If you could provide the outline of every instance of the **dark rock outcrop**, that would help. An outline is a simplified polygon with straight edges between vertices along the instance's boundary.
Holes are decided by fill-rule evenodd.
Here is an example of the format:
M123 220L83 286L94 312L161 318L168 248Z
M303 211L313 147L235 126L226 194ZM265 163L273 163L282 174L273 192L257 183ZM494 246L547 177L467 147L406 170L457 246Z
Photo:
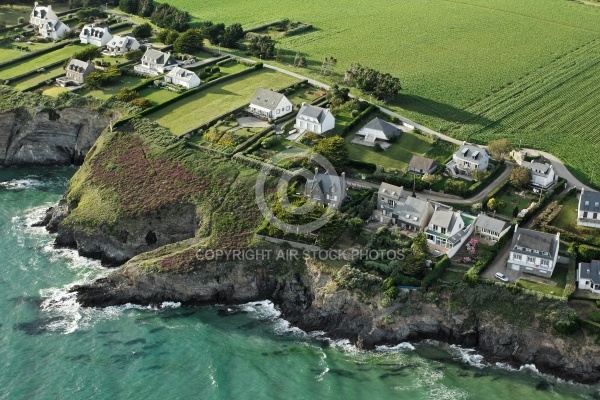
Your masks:
M23 165L77 165L82 163L86 155L102 132L109 124L109 117L90 109L66 108L62 110L40 110L32 114L22 109L0 112L0 166Z

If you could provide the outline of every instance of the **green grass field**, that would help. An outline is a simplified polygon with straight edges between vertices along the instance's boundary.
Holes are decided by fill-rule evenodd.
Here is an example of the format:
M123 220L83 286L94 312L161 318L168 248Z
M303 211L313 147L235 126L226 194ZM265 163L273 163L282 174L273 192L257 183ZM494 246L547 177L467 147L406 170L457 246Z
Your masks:
M8 2L13 4L11 5L0 5L0 19L7 24L7 26L17 25L19 17L23 17L25 20L25 22L28 22L31 13L33 9L33 1L31 4L23 5L14 4L15 2ZM52 7L55 12L61 12L69 10L68 4L64 3L52 3ZM43 2L42 4L47 4L47 2Z
M562 208L558 215L551 221L552 225L565 230L570 231L574 231L577 223L577 219L578 199L576 196L570 196L562 202Z
M70 57L70 56L86 47L82 45L72 45L53 51L49 53L37 56L19 63L14 64L0 70L0 79L9 79L13 77L39 68Z
M518 280L518 284L527 289L543 293L557 296L561 296L566 285L566 281L568 272L568 268L564 266L557 266L554 271L550 280L556 283L556 286L549 285L541 283L528 280L526 273L522 278Z
M52 97L56 97L61 93L66 91L66 89L62 87L56 86L46 86L42 88L41 89L44 95Z
M61 66L57 66L57 67L46 69L46 71L42 73L37 73L25 79L20 80L15 82L13 86L12 82L10 86L11 86L18 90L26 89L37 84L56 77L65 74L65 69Z
M280 65L328 82L339 81L345 69L355 61L400 77L404 89L398 99L389 106L404 115L435 129L452 129L451 135L485 141L505 135L514 143L521 139L525 144L553 152L567 163L578 176L585 178L600 161L593 158L599 149L600 140L596 139L590 147L572 151L570 141L560 140L564 135L576 138L577 142L599 137L600 129L594 121L600 114L598 79L585 86L592 76L598 77L597 66L591 65L597 57L591 50L578 59L571 52L600 37L600 8L563 0L445 0L392 2L381 0L355 0L350 8L345 0L328 1L326 13L320 12L323 3L312 0L305 1L300 8L293 0L251 0L240 2L229 0L208 0L200 4L182 0L173 0L168 3L189 11L198 21L209 20L228 23L239 22L248 27L275 20L288 18L311 24L316 28L309 32L280 39L277 45L286 51L286 59ZM320 77L319 72L322 60L329 55L339 60L333 77ZM478 132L462 131L460 126L481 116L487 129ZM570 79L556 63L562 58L576 70L581 70L587 62L587 75L575 72ZM296 69L289 67L297 51L305 54L308 60L308 68ZM529 97L529 102L517 106L520 91L529 86L524 95ZM538 80L536 72L543 68L551 83ZM486 99L501 113L488 111L482 102ZM503 96L504 91L511 87L516 88L512 95ZM596 174L595 184L600 184L600 174Z
M148 87L139 91L140 96L144 97L151 101L154 105L158 105L178 96L179 93L172 91L164 89Z
M12 45L29 48L32 52L35 51L43 50L43 49L54 45L54 43L36 43L29 45L26 43L11 42L11 45L3 45L3 47L0 47L0 60L7 60L17 58L28 54L26 51L19 50L12 48Z
M249 103L256 89L260 87L266 87L278 89L298 81L294 77L267 70L261 70L216 85L194 94L168 106L148 116L177 135L188 131L228 111Z
M132 76L122 75L117 82L111 85L105 87L101 89L92 90L85 88L77 92L79 94L83 96L91 96L100 99L105 100L119 93L122 88L129 87L133 86L141 82L141 78Z
M505 192L496 198L497 201L504 200L505 206L498 212L507 217L512 218L513 211L516 205L521 210L526 208L530 205L533 200L528 199L518 195L511 190L510 192Z

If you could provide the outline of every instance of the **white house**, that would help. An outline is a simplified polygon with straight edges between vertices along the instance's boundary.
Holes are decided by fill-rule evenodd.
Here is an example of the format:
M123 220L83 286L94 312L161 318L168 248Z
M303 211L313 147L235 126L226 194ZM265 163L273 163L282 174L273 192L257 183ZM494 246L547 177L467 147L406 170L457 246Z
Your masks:
M535 161L527 162L529 161L522 161L521 166L525 167L531 170L531 183L533 186L540 187L545 189L548 188L554 184L558 178L555 173L552 165L548 163L543 163Z
M395 223L395 219L394 214L397 214L396 209L402 206L406 199L407 195L402 187L400 187L383 182L380 185L377 196L377 208L374 213L373 218L382 223Z
M579 200L577 225L580 226L600 229L600 192L596 192L583 189Z
M488 216L487 214L480 214L477 218L475 225L475 233L480 236L480 237L489 241L495 243L510 230L510 225L508 222Z
M488 168L490 155L486 149L473 144L463 142L458 151L453 154L453 159L446 166L449 171L452 175L463 175L470 176L474 170L485 170Z
M58 39L70 31L70 28L65 24L61 22L56 14L52 9L52 5L44 6L40 6L36 1L34 4L34 8L31 13L29 22L37 31L40 36L46 38L54 40Z
M477 218L465 214L459 211L453 211L451 207L437 204L425 232L428 242L433 249L446 254L450 257L455 255L474 230L474 223Z
M166 53L152 49L147 49L141 60L141 64L135 65L133 70L144 75L155 76L164 73L178 66L176 60L172 57L170 53Z
M121 55L130 51L139 49L140 45L139 41L134 37L130 35L114 35L106 45L107 51L110 55L117 56Z
M259 118L275 119L291 113L293 110L293 105L284 94L262 88L258 88L255 93L247 110L249 112Z
M174 67L164 78L165 82L174 84L175 85L179 85L189 89L199 86L201 82L200 78L193 72L189 70L178 67Z
M555 235L521 228L516 225L514 234L511 245L507 266L513 270L519 271L548 278L551 277L557 261L560 242L560 232Z
M314 178L307 181L304 192L305 197L324 207L329 207L333 209L338 209L346 196L346 185L345 174L343 171L339 177L337 174L329 174L328 172L320 173L316 167Z
M364 141L367 142L373 143L377 140L389 141L392 137L396 137L400 136L400 129L393 125L377 117L368 123L356 133L358 136L362 136Z
M335 118L330 110L310 105L303 103L301 108L297 115L294 127L303 132L308 131L320 134L327 132L335 127Z
M88 24L83 27L80 33L80 40L82 44L90 44L99 47L105 46L109 43L112 38L109 27L107 26L97 26L94 24Z
M580 263L579 266L577 275L578 285L578 289L587 290L600 295L600 260L592 260L591 263Z

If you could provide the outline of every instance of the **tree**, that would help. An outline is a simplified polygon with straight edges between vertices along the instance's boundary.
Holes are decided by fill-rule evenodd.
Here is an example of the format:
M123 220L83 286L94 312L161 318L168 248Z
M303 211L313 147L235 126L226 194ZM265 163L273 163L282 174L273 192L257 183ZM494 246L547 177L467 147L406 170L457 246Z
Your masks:
M304 57L301 53L297 52L292 66L300 68L306 67L307 63L305 56Z
M139 6L139 0L120 0L119 3L119 8L123 11L130 14L134 14L137 13Z
M502 210L505 206L506 204L504 200L500 200L497 202L497 206L498 210Z
M143 54L143 51L139 49L135 49L137 50L128 51L130 52L125 53L125 58L128 60L138 61L142 58Z
M273 57L275 52L275 43L272 38L266 35L259 35L251 37L248 47L248 53L254 56L260 57L262 59L268 59Z
M189 28L189 23L190 17L188 13L180 10L166 3L163 3L158 5L152 13L150 18L153 23L161 27L175 30L179 32L183 32Z
M480 181L486 178L490 174L485 170L475 169L472 173L472 178L477 181Z
M166 44L167 36L169 35L170 31L169 29L162 29L158 32L157 37L157 38L161 43Z
M203 42L203 38L202 31L198 29L190 29L177 37L173 44L175 52L179 53L183 53L190 54L202 50Z
M497 208L497 203L495 198L490 198L487 203L487 208L492 211L496 210Z
M503 158L510 153L511 149L511 145L507 139L499 139L494 141L489 142L488 146L488 150L489 150L493 158L498 159L498 160Z
M509 182L514 186L520 188L524 188L528 186L531 180L531 170L525 167L519 166L514 168L509 177Z
M424 261L424 255L418 255L411 253L409 253L404 260L402 264L401 271L404 275L413 276L421 275L425 266Z
M225 26L223 23L215 24L210 23L205 25L202 29L204 35L209 41L213 45L217 45L220 43L225 32Z
M150 17L153 12L155 8L154 5L153 0L139 0L139 5L137 11L137 15L138 15L145 18Z
M475 214L479 214L483 206L482 203L478 202L479 203L474 203L471 207L471 211Z
M122 88L117 95L116 98L119 101L126 102L130 102L135 99L138 98L139 95L137 91L133 89L129 88Z
M242 26L239 24L233 24L226 27L222 35L220 42L222 46L230 48L237 48L240 40L244 38L244 32Z
M144 23L144 24L136 26L132 31L133 35L137 38L141 39L145 39L151 37L152 35L152 30L153 32L151 25L148 23Z
M512 213L513 218L516 218L518 215L519 211L519 207L516 205L513 210Z
M331 74L333 69L337 63L337 60L331 56L325 58L322 64L321 70L321 74L324 75L329 75Z
M361 233L364 222L361 218L357 217L353 217L348 220L348 228L350 233L353 238L358 237Z
M402 88L401 87L399 79L394 77L387 73L382 73L371 68L365 67L357 63L351 65L346 72L343 80L348 84L356 87L365 93L373 94L378 98L389 100L394 98Z
M334 136L322 139L314 146L313 150L323 156L336 168L345 166L348 162L349 156L347 145L342 137L338 136Z
M174 43L180 35L179 32L178 32L174 30L169 30L169 31L165 39L165 44L169 45Z
M415 255L421 255L425 256L427 253L428 248L427 243L427 239L426 235L422 232L419 232L413 239L411 246L412 253Z
M82 50L74 54L73 54L72 58L77 59L83 61L90 61L96 58L102 57L101 48L94 46L87 46Z
M130 102L130 103L143 109L149 108L153 106L153 103L148 99L144 97L139 97L134 99Z
M350 88L341 87L336 84L332 85L326 94L326 98L329 104L338 105L345 103L350 100L349 95Z

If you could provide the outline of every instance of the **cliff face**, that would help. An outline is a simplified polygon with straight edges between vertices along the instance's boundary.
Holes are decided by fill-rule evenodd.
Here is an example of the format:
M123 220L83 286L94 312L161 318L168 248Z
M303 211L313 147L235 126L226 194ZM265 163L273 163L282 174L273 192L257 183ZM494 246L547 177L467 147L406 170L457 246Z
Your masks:
M109 124L109 118L94 110L81 108L67 108L55 111L51 110L38 110L33 115L21 108L0 113L0 166L21 165L62 165L81 164L85 156L102 132Z
M369 304L359 300L355 293L337 288L330 275L309 263L304 272L291 273L286 277L278 277L277 265L262 266L255 263L208 263L185 273L143 273L135 266L135 259L122 269L89 285L75 288L79 302L86 306L101 307L128 303L147 304L159 304L164 301L176 301L192 305L223 304L236 304L266 299L274 301L280 308L285 319L306 331L319 330L334 338L349 338L360 347L369 348L379 344L394 344L404 341L434 339L470 347L476 347L491 361L497 360L518 365L535 364L540 371L580 382L591 383L600 380L600 348L579 343L569 338L559 338L532 328L513 326L502 321L494 321L467 309L450 312L446 307L427 300L420 294L414 292L387 308L376 306L377 298ZM446 294L442 291L440 304L444 304Z

